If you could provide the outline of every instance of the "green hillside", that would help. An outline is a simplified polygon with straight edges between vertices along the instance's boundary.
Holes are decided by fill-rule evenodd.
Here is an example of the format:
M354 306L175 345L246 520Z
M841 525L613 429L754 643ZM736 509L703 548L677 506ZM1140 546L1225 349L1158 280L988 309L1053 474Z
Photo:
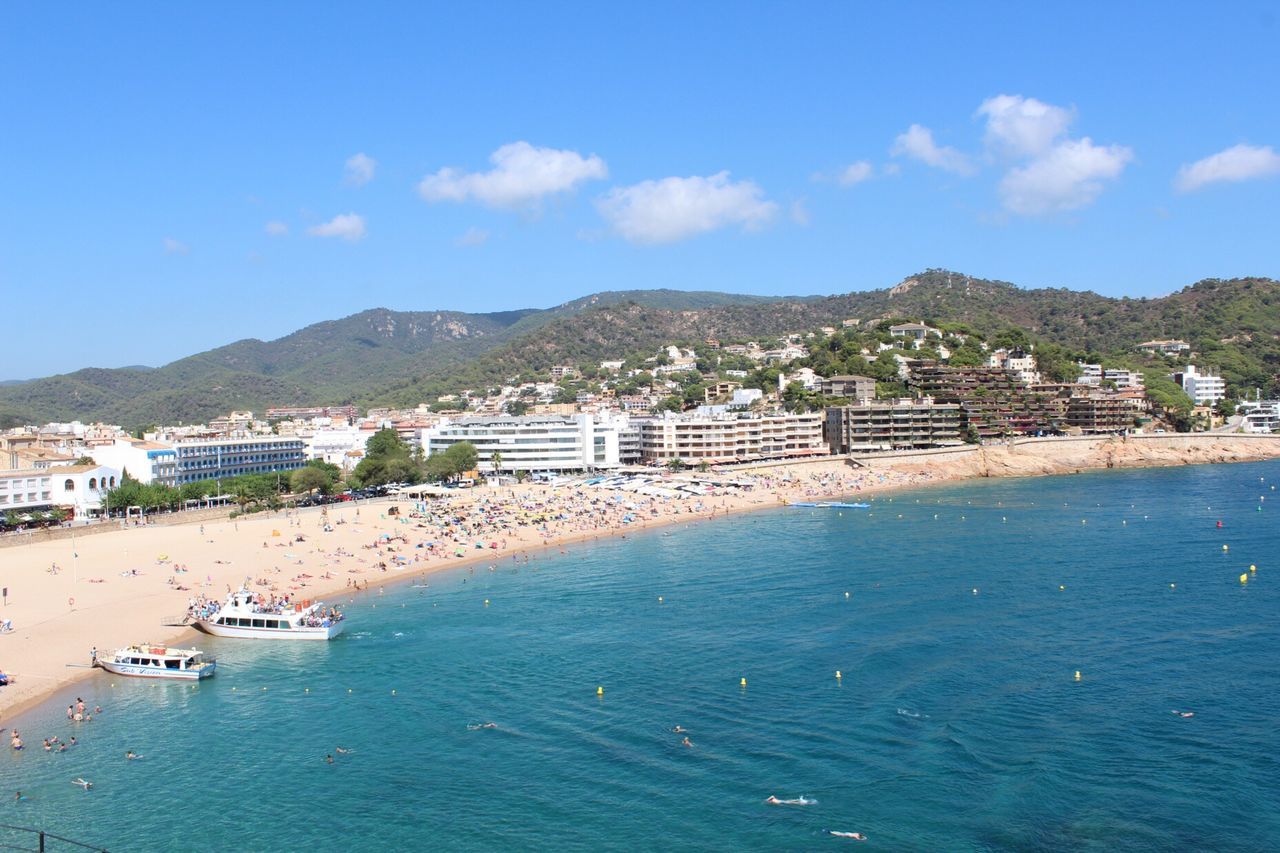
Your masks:
M1036 340L1058 344L1071 354L1139 367L1155 363L1138 355L1133 346L1151 338L1180 338L1192 343L1199 365L1218 368L1237 391L1280 392L1280 283L1264 278L1204 281L1158 299L1118 299L1066 289L1022 289L1006 282L978 279L945 270L928 270L885 289L818 297L780 298L666 290L601 292L549 309L487 313L370 311L307 327L275 341L244 340L154 369L90 369L0 387L0 425L58 420L104 420L125 425L202 420L232 410L303 404L413 405L443 393L491 385L519 375L537 373L554 364L590 364L675 343L695 344L709 337L732 341L811 331L847 319L909 318L934 323L959 323L987 337L1016 326Z

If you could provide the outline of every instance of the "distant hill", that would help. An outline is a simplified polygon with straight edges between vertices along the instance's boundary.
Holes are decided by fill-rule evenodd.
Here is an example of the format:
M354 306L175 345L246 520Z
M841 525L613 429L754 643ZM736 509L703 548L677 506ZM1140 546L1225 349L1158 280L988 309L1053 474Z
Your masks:
M987 336L1013 326L1084 355L1132 354L1137 342L1169 336L1192 342L1202 365L1219 367L1235 387L1275 392L1280 374L1280 283L1264 278L1203 281L1159 299L1118 299L1067 289L1030 289L942 270L928 270L888 288L840 295L786 298L668 290L604 291L549 309L528 309L479 314L446 311L398 312L380 308L307 327L274 341L243 340L157 368L87 369L47 378L0 385L0 425L55 420L100 420L134 426L150 423L199 421L235 409L263 410L270 405L326 404L405 405L465 387L484 387L525 371L539 371L551 365L591 363L675 342L696 343L707 337L736 340L812 330L847 319L906 318L965 325Z

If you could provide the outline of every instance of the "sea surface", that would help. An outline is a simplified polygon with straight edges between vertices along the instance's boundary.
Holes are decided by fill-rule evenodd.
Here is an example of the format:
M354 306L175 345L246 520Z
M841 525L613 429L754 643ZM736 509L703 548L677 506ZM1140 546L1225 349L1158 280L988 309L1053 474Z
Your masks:
M881 497L868 510L776 509L616 538L400 583L353 599L347 635L328 644L276 644L202 638L198 644L219 658L219 675L195 688L97 675L74 690L104 712L90 724L65 721L66 695L18 720L29 749L0 755L0 823L36 826L115 851L248 850L822 850L850 845L893 850L1274 850L1280 848L1280 499L1280 462L978 482ZM44 753L40 738L55 735L81 741L65 754ZM767 806L768 796L814 800L811 805ZM828 835L828 830L864 833L867 844ZM76 776L95 782L90 792L69 783Z

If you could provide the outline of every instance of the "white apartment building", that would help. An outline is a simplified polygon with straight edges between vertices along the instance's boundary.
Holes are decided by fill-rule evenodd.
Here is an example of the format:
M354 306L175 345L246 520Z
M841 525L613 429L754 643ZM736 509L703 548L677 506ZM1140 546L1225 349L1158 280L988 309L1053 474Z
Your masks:
M306 462L304 440L294 437L260 436L181 441L175 443L175 481L177 485L204 480L226 478L247 474L285 472L301 468Z
M524 471L532 472L577 471L621 466L620 433L629 425L626 416L603 414L535 415L446 420L421 431L420 440L426 455L443 452L456 443L469 442L477 449L479 470L489 473ZM494 465L494 453L499 457L498 466Z
M1136 371L1115 368L1105 369L1099 364L1093 364L1078 362L1080 373L1077 383L1094 386L1101 386L1104 381L1111 382L1118 389L1141 389L1145 387L1145 380L1143 375Z
M103 498L108 490L120 484L121 470L102 465L56 466L48 469L0 472L0 514L12 511L36 510L60 507L72 509L77 519L101 512Z
M158 483L173 487L176 481L176 452L173 444L116 436L111 442L92 445L85 450L98 464L127 472L133 478L144 484Z
M1276 400L1261 400L1244 402L1245 411L1242 428L1245 433L1275 434L1280 433L1280 401Z
M49 507L53 506L52 493L52 476L48 469L28 469L24 470L0 470L0 515L15 510L22 510Z
M827 450L823 437L823 413L813 413L752 416L737 415L683 416L668 412L664 417L641 423L641 452L644 461L669 461L678 458L687 464L740 462L757 460L826 455Z
M1197 405L1214 405L1226 397L1225 383L1221 376L1211 371L1202 372L1193 365L1189 365L1183 372L1173 374L1172 378L1182 386L1184 390Z
M370 433L356 426L328 429L317 429L312 434L303 436L306 459L317 459L340 466L345 470L351 468L353 460L357 461L363 456Z

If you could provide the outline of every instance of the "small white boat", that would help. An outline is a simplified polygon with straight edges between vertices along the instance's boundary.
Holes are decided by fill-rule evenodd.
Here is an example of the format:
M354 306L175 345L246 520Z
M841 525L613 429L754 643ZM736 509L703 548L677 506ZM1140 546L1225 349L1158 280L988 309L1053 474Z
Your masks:
M214 675L216 668L216 658L206 658L202 652L196 649L171 648L166 646L141 644L117 650L111 658L98 657L93 661L95 665L109 672L121 675L152 678L166 678L184 680L199 680Z
M215 636L234 638L307 640L328 640L340 634L345 628L344 615L336 608L325 608L322 602L306 600L292 604L271 606L261 603L261 598L245 587L228 595L223 605L196 613L193 625L198 629Z

